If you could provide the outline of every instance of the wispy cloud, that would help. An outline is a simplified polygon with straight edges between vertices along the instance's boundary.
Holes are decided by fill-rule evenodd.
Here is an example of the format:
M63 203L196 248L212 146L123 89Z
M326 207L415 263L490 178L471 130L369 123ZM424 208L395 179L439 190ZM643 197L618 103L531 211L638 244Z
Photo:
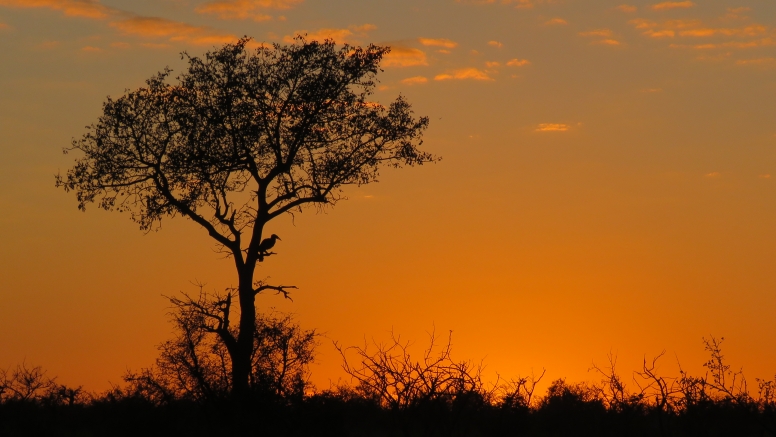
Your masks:
M711 172L704 175L704 176L708 178L717 178L721 177L721 173L719 172Z
M687 49L685 48L700 50L725 49L749 49L759 47L765 47L776 46L776 41L772 38L762 38L762 39L746 41L732 41L720 43L710 43L690 45L684 44L671 44L670 48Z
M377 27L371 24L365 24L363 25L354 25L347 28L324 28L314 31L301 30L294 32L294 35L287 35L283 38L284 42L293 43L296 35L304 35L308 41L318 41L331 40L340 43L348 42L352 40L354 36L359 37L365 36L368 32L376 29Z
M748 7L738 7L736 8L728 8L725 16L724 17L728 19L743 19L748 18L744 13L752 10Z
M764 57L762 58L737 60L736 63L738 65L776 65L776 58L772 57Z
M428 65L426 53L419 49L399 46L392 46L390 52L384 56L381 65L384 67L400 67L423 66Z
M501 42L493 40L487 42L488 45L499 48L503 47L503 45Z
M323 28L316 31L299 30L295 32L295 35L304 35L308 41L317 41L332 40L336 42L346 42L353 33L350 29L342 28ZM284 41L291 44L294 40L294 36L289 35L284 37Z
M549 3L556 3L558 0L456 0L460 3L473 4L478 4L482 5L489 4L515 5L516 8L523 9L529 9L534 8L536 4Z
M80 49L80 51L88 53L98 53L104 51L100 48L91 46L85 46Z
M514 3L516 8L521 9L531 9L535 7L535 5L545 3L556 3L552 0L502 0L502 2L507 3Z
M10 26L7 24L3 22L0 22L0 31L6 30L10 29Z
M45 8L60 11L69 16L75 16L96 19L106 18L113 9L103 5L97 0L0 0L0 6L5 6L19 8Z
M442 38L418 38L418 40L422 45L427 46L441 47L450 49L458 46L457 42L448 39Z
M174 21L156 17L134 17L132 18L111 22L110 25L125 34L149 38L163 38L173 42L185 42L200 45L220 44L232 42L238 38L234 35L225 33L207 27L190 25L182 22Z
M590 44L604 45L613 46L619 46L623 43L619 41L614 39L609 38L607 39L606 39L594 41Z
M535 131L540 132L564 132L570 130L571 126L566 124L556 123L542 123L536 127Z
M658 23L645 19L634 19L627 22L632 25L637 29L648 29L653 28L658 26Z
M683 29L694 28L699 27L703 25L701 20L695 19L674 19L665 21L663 25L665 28L676 29Z
M559 18L553 18L543 23L546 25L567 25L568 23L565 19Z
M416 76L412 77L406 78L400 81L403 84L409 85L413 85L424 84L428 82L427 78L423 76Z
M621 12L632 13L637 11L637 7L632 5L624 4L618 6L614 9L621 11Z
M695 19L689 20L667 20L661 24L654 21L643 19L635 19L628 22L636 28L642 30L642 34L648 37L657 39L676 38L690 39L723 37L736 38L732 41L697 44L670 44L671 48L689 48L703 50L722 48L736 48L741 49L773 45L773 38L766 36L772 31L769 27L755 23L739 27L714 27L706 25L700 20Z
M604 38L592 42L591 44L607 45L612 46L618 46L623 44L621 42L613 38L613 32L609 29L596 29L588 31L580 32L579 31L579 35L585 37L593 37Z
M143 38L151 38L164 39L170 42L181 42L199 45L221 44L231 42L237 39L235 35L216 30L208 27L191 25L186 23L157 17L141 16L103 5L97 0L0 0L0 6L4 6L20 8L42 8L60 11L67 16L73 16L104 20L108 21L109 25L125 35L130 35ZM90 52L96 52L96 47L86 46L81 51ZM140 45L147 47L148 43Z
M758 36L767 33L768 29L766 26L760 25L752 25L741 28L699 28L686 30L678 32L680 36L697 37L711 37L717 35L732 36L736 35L745 36Z
M440 81L449 80L467 80L490 81L494 80L484 71L471 67L473 68L467 68L455 70L449 73L440 74L434 77L434 80Z
M613 33L610 29L597 29L588 31L580 32L579 31L579 35L582 36L588 37L589 36L606 37L610 37L614 34Z
M652 9L658 11L675 9L680 8L690 8L696 5L691 1L681 1L677 2L673 1L668 1L666 2L662 2L651 6Z
M523 59L514 58L506 63L507 66L518 67L519 67L531 64L529 60Z
M217 16L221 19L251 19L255 21L263 21L272 19L272 16L265 13L268 10L283 10L292 8L304 0L216 0L210 1L196 7L195 11L201 14L212 14Z
M649 30L645 32L643 34L652 38L671 38L675 37L675 31L671 30Z

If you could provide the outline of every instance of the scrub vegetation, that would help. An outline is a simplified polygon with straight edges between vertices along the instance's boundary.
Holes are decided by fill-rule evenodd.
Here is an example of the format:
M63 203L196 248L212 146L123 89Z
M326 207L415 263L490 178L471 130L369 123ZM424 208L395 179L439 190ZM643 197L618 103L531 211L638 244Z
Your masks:
M291 316L276 313L257 316L249 397L233 398L227 372L229 356L218 343L208 343L193 313L186 313L179 308L171 317L177 335L159 346L160 355L153 367L125 373L124 383L103 393L88 393L81 388L62 385L40 368L24 364L0 372L0 435L123 436L148 435L168 436L233 435L307 436L769 436L776 432L775 381L758 379L753 391L740 371L734 372L722 355L722 339L702 339L709 357L704 375L692 375L682 370L675 376L660 375L655 369L662 355L645 361L642 370L634 372L629 384L616 370L616 359L612 356L608 366L590 369L601 378L597 383L575 383L560 379L552 381L544 393L535 392L545 373L493 382L483 380L481 364L453 359L451 337L442 342L432 332L427 348L416 357L411 354L409 344L393 334L388 342L341 349L344 370L352 377L350 383L318 390L309 383L309 368L319 338L315 332L301 329Z

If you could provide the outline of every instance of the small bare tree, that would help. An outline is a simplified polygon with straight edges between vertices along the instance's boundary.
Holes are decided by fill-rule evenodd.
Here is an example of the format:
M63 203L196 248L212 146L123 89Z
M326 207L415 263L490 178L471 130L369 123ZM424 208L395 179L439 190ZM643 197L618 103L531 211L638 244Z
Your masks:
M746 379L743 373L743 369L733 372L730 365L725 362L721 347L725 337L720 337L720 340L710 335L709 339L703 338L705 350L710 353L710 358L704 365L709 371L711 378L707 383L717 394L726 400L740 402L747 402L751 399L748 391Z
M420 360L414 359L409 350L412 344L391 332L390 340L386 343L372 342L371 347L366 341L363 347L352 347L344 348L335 343L336 347L342 356L344 371L357 381L356 391L365 397L377 401L380 405L392 409L404 409L437 400L452 402L461 396L475 394L489 401L496 388L486 389L482 379L482 365L476 365L470 361L456 361L451 358L452 338L451 330L446 343L438 347L435 332L429 333L429 345L423 352ZM346 355L347 350L352 350L358 358L357 364L352 364Z
M54 378L49 378L44 370L39 366L29 367L26 363L22 363L11 369L0 370L0 400L32 401L42 399L58 387Z
M627 408L641 404L645 396L643 389L635 392L630 390L617 372L616 368L617 356L610 352L607 357L609 364L605 367L600 367L594 363L588 371L594 371L603 377L599 385L594 386L600 399L605 403L608 408L617 411L622 411Z
M87 401L90 396L80 387L70 387L56 383L56 378L47 376L47 372L40 366L28 366L25 362L11 369L0 369L0 403L12 401L42 403L64 405L72 405Z
M546 369L542 369L541 373L538 377L532 372L531 376L527 377L519 377L511 379L501 384L499 388L501 403L504 407L511 408L520 408L529 409L533 407L534 397L536 387L546 374Z

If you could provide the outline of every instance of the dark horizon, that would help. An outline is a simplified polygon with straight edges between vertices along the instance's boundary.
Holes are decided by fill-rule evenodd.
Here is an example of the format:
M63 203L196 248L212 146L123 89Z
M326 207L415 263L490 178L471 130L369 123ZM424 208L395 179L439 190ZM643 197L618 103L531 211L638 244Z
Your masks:
M91 204L81 213L75 193L55 188L54 175L65 175L83 155L60 153L99 120L109 95L115 102L168 65L171 84L189 68L181 52L197 57L247 35L249 51L268 43L291 44L300 32L309 40L386 47L371 94L350 110L387 107L400 96L410 105L417 123L412 142L427 164L396 169L387 161L369 185L344 184L341 202L270 220L253 242L243 239L246 258L260 260L252 278L271 286L290 286L292 302L268 289L256 298L257 310L293 313L303 330L314 329L347 346L386 338L390 330L421 340L429 330L454 331L456 357L486 360L485 381L547 369L541 392L555 379L596 382L588 368L615 353L623 376L641 368L643 359L666 351L661 367L667 375L678 375L677 359L691 375L703 374L706 356L698 339L724 334L727 355L751 377L768 378L776 367L772 313L776 305L776 202L776 130L772 121L776 108L776 3L765 0L660 1L488 0L379 0L375 2L295 0L207 0L152 2L121 0L0 0L0 365L3 370L24 362L42 366L64 383L103 393L129 369L148 368L158 356L157 345L171 338L169 295L217 293L247 285L207 230L180 215L164 218L162 229L145 232L124 212L106 212ZM310 371L318 388L345 377L336 347L324 340ZM258 246L273 234L281 237L266 255Z

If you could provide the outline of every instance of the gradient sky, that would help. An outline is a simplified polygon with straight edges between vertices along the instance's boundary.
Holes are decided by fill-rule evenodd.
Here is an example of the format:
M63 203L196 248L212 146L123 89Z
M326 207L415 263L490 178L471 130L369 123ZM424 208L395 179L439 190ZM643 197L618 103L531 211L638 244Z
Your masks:
M625 377L643 358L667 350L661 370L675 373L677 357L685 368L699 372L705 359L701 336L726 336L725 355L750 378L771 378L776 370L776 5L773 0L616 1L600 0L366 0L0 0L0 368L25 362L42 365L62 381L101 391L127 370L152 364L157 344L170 336L165 295L195 290L194 281L218 291L236 283L231 261L223 259L204 231L185 219L166 220L160 231L144 235L127 216L91 208L79 213L74 196L54 187L54 175L70 167L73 159L60 151L98 117L106 96L119 96L166 66L182 71L181 50L197 54L246 34L261 42L285 42L297 32L357 44L392 45L375 99L385 103L403 93L419 114L431 117L423 148L444 157L437 165L383 172L380 183L347 190L349 199L319 214L312 210L273 222L268 230L282 236L276 255L260 266L259 277L299 285L293 304L274 296L260 296L260 307L294 312L302 325L324 333L313 379L320 388L343 376L331 340L347 345L387 338L390 329L422 344L428 330L453 331L454 359L484 359L489 372L508 378L547 368L548 379L596 380L587 368L615 352Z

